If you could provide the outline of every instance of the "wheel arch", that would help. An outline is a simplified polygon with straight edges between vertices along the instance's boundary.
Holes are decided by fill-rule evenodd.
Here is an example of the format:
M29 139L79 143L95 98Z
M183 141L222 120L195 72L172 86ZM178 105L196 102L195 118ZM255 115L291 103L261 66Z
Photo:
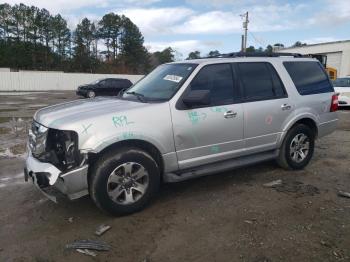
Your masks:
M94 163L99 157L108 152L119 148L128 146L131 147L138 148L148 153L156 162L159 168L161 179L164 171L164 161L161 153L159 149L153 144L147 141L139 139L128 139L130 140L126 140L118 141L109 145L98 152L93 152L89 153L89 163Z
M314 134L315 140L318 136L318 127L316 119L313 116L309 115L305 115L294 119L293 121L290 121L282 134L279 144L280 145L282 144L289 130L291 130L295 125L299 124L303 124L309 127L310 127Z

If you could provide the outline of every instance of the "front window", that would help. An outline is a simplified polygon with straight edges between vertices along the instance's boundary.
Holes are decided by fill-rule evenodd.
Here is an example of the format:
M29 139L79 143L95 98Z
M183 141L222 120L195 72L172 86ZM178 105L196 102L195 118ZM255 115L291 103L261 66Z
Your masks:
M144 102L151 101L168 101L178 90L181 86L186 80L197 66L197 64L184 63L182 64L165 64L158 67L122 94L122 98L135 100L135 97Z
M350 87L350 78L337 78L337 79L333 81L333 86L336 87Z

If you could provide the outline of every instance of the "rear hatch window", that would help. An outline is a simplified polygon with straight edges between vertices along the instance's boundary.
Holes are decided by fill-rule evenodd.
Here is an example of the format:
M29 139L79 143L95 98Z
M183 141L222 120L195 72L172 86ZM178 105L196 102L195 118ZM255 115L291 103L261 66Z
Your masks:
M300 95L306 95L324 93L330 92L334 92L334 89L325 71L322 66L319 62L307 61L301 62L285 62L283 63L290 76Z

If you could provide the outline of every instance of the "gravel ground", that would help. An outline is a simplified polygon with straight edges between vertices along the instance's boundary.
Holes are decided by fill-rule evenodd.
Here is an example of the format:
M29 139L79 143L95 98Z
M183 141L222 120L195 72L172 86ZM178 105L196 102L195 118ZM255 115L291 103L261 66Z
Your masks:
M158 197L148 208L139 213L123 217L111 217L99 211L88 197L73 201L64 200L57 205L48 200L29 183L23 181L23 171L25 131L35 110L43 106L77 98L72 92L52 92L15 95L0 95L0 225L0 261L176 261L250 261L254 262L277 261L350 261L350 199L337 196L338 190L350 192L350 171L349 167L350 137L350 111L339 111L340 122L336 133L317 141L314 158L304 171L286 171L279 168L272 162L265 163L224 173L175 184L163 185ZM65 248L66 244L82 239L96 239L105 241L111 245L111 250L106 252L98 252L95 258ZM100 237L94 235L96 228L102 224L111 225L111 229ZM262 184L282 179L282 184L274 188L267 188Z

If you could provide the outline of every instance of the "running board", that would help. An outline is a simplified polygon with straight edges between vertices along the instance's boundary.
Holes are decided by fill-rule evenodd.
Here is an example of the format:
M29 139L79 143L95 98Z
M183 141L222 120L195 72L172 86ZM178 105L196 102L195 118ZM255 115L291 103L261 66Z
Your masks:
M249 165L274 159L276 159L279 153L279 150L270 151L247 156L240 157L223 161L212 163L214 164L208 164L194 168L188 169L174 173L168 173L164 174L164 177L163 181L167 183L179 182L198 177L214 174L222 172Z

